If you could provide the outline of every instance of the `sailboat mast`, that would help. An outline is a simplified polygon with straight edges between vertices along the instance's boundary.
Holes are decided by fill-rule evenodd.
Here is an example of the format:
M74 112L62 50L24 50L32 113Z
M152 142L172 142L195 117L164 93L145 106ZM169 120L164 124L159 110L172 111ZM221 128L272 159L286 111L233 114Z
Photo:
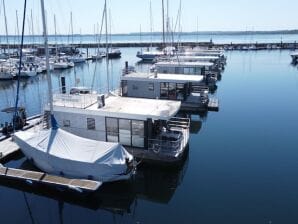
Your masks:
M106 68L107 72L106 70L107 74L107 91L109 95L109 62L108 47L108 24L107 19L108 21L107 12L107 5L106 0L105 1L104 9L105 15L105 21L106 37Z
M57 58L58 55L58 51L57 42L57 38L56 23L56 17L54 13L54 22L55 36L55 46L56 50L55 48L56 56Z
M164 0L162 0L162 27L163 31L162 29L163 35L163 49L165 46L165 28L164 13Z
M9 47L8 32L7 20L6 11L5 2L6 1L2 0L3 4L3 9L5 24L6 38L7 45L7 49L9 52Z
M150 42L151 40L150 47L152 50L152 46L153 38L152 40L153 30L153 24L152 26L153 21L151 20L153 20L152 13L152 9L151 0L150 1L150 33L151 35Z
M31 30L32 34L33 46L35 43L34 30L33 19L32 8L31 10Z
M17 40L19 43L19 38L20 34L19 29L19 23L18 12L16 9L16 20L17 34Z
M53 114L53 102L52 87L52 83L50 75L49 55L48 44L48 38L46 25L46 21L44 5L44 0L40 0L41 4L42 19L43 27L43 32L45 49L46 63L47 76L48 88L49 101L50 107L50 112L52 116Z
M71 27L71 31L72 41L72 45L74 43L73 40L73 21L72 12L70 13Z

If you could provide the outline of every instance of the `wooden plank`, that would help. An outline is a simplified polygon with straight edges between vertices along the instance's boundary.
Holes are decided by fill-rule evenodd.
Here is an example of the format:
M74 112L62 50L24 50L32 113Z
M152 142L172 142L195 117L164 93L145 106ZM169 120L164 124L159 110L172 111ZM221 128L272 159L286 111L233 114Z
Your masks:
M8 156L18 151L19 150L19 146L14 142L13 142L11 137L9 138L4 140L0 142L0 160L3 159Z
M47 184L55 186L65 187L78 190L79 189L83 191L95 191L103 184L100 182L91 180L81 179L71 179L59 176L51 175L40 172L26 170L10 168L5 167L1 165L0 166L0 177L7 177L15 180L26 181L30 180L30 181L39 183L43 184Z

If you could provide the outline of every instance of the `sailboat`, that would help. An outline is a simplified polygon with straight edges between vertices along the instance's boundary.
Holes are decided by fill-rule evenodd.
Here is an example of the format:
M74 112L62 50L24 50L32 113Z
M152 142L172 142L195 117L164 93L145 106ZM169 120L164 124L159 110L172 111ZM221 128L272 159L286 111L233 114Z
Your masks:
M107 182L128 179L134 171L132 166L133 156L126 151L119 143L110 143L82 138L63 130L59 128L53 114L53 102L52 85L49 73L49 57L44 5L44 0L41 0L42 17L44 33L47 71L47 79L48 83L51 120L51 128L37 132L31 131L20 131L15 133L14 137L14 141L19 145L21 150L27 158L31 162L40 169L47 173L73 178L91 179L102 182ZM16 107L18 103L18 96L17 94Z

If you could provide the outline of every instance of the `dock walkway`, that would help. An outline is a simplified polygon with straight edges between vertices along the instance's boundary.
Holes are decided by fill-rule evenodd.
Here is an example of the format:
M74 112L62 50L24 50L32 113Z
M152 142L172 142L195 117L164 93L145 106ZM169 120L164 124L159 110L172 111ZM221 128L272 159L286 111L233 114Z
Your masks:
M209 101L208 106L208 110L211 111L219 111L219 100L215 98L210 98Z
M28 183L36 183L50 185L58 187L63 187L74 190L79 191L77 192L87 191L92 192L90 191L95 191L103 184L100 182L91 180L79 179L71 179L59 176L51 175L41 172L25 170L5 167L0 164L0 177L10 178L11 179L20 181L24 181Z

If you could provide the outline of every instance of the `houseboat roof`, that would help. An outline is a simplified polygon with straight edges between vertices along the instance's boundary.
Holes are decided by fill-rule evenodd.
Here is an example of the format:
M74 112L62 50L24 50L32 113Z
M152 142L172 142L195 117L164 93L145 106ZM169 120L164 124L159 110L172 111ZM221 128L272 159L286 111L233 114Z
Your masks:
M86 94L82 95L68 95L68 97L59 98L55 97L54 100L54 111L62 111L74 113L78 113L99 116L112 117L130 119L142 120L146 120L150 118L154 120L168 120L177 114L179 110L181 105L181 101L174 101L164 100L150 99L138 98L124 97L114 96L110 95L105 98L105 106L98 108L98 95L92 94ZM90 99L88 101L87 98L89 95ZM74 96L75 100L70 99ZM83 104L83 102L87 102L87 104ZM80 103L79 98L81 98L81 102ZM64 99L68 99L67 101Z
M192 60L199 60L197 61L202 60L219 60L219 56L215 55L216 56L201 55L202 56L188 55L181 55L177 57L179 58L177 59L182 59L187 60L191 59ZM174 58L176 57L171 57Z
M199 67L210 67L214 65L214 63L210 62L203 62L199 61L193 62L186 62L170 61L167 61L163 62L159 62L154 65L157 67L165 66L168 67Z
M183 83L193 82L192 83L198 82L202 82L204 78L203 76L199 75L194 75L174 74L168 74L156 73L158 74L150 73L144 73L134 72L125 75L121 77L121 80L127 80L144 81L148 81L155 82L153 81L160 82L166 82Z

